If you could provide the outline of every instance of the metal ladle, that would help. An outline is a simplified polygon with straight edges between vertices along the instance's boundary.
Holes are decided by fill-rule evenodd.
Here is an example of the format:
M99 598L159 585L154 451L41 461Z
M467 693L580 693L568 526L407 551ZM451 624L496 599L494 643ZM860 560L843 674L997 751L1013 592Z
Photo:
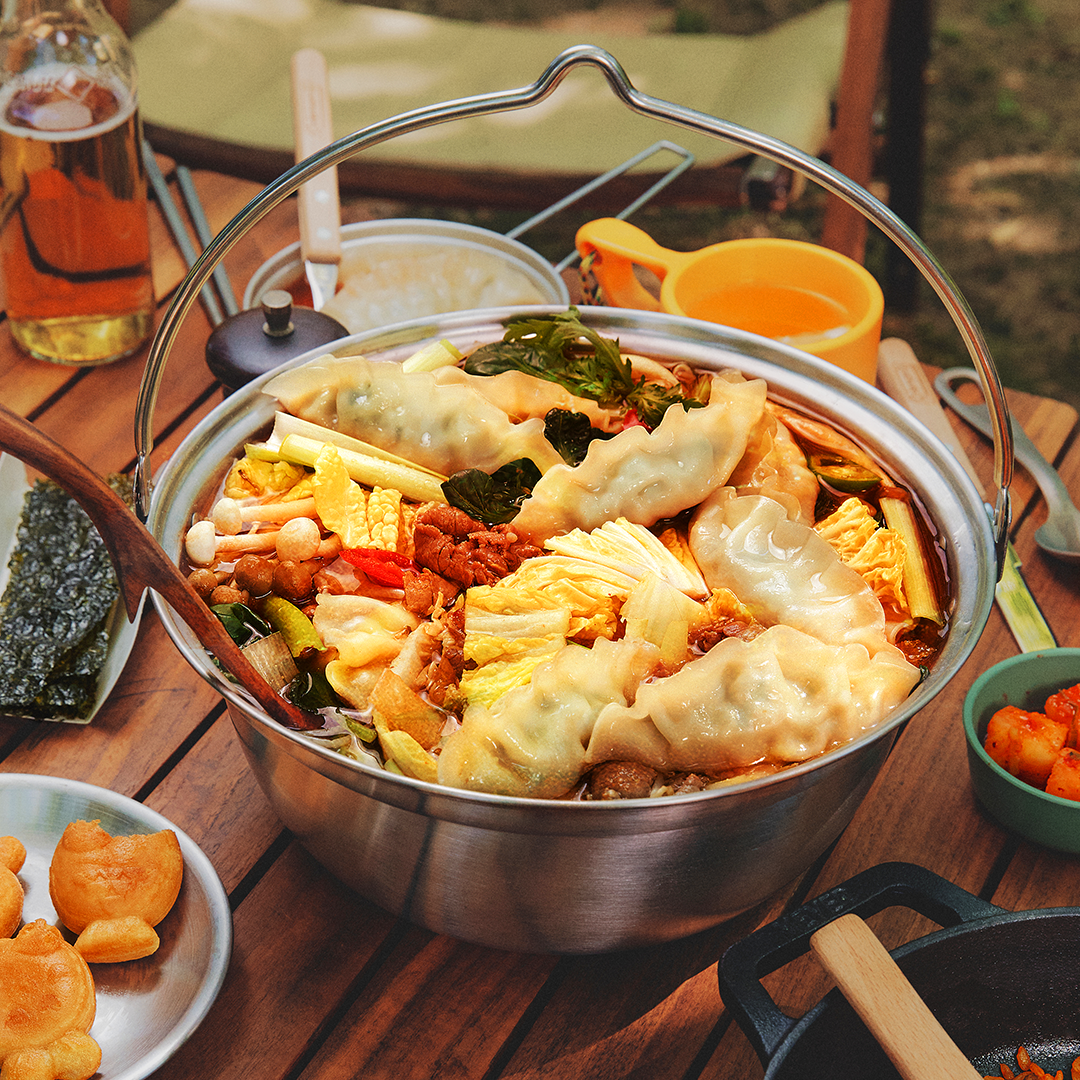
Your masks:
M129 618L136 617L144 589L152 588L163 596L206 648L211 651L223 667L257 700L261 707L278 722L293 730L311 730L321 727L321 717L300 709L274 691L251 663L185 577L123 500L97 475L65 449L26 420L0 404L0 447L58 483L82 506L98 530L111 557Z
M1047 520L1036 530L1034 537L1037 545L1048 554L1064 561L1080 562L1080 511L1074 503L1059 474L1030 440L1019 424L1012 422L1012 432L1015 457L1027 470L1040 488L1048 510ZM973 405L961 400L955 392L955 385L965 382L978 382L975 373L968 368L951 368L940 373L935 380L935 388L944 401L969 424L988 437L992 437L989 411L984 404Z

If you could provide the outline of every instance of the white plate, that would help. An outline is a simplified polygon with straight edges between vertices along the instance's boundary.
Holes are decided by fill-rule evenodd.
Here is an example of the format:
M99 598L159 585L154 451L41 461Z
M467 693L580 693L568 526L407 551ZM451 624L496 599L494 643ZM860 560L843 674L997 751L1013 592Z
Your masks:
M90 1033L102 1049L102 1063L94 1080L140 1080L157 1070L195 1030L213 1004L224 980L231 951L231 915L225 890L207 857L191 839L162 816L139 803L104 789L72 780L28 774L0 773L0 835L15 835L27 849L27 859L18 876L25 890L24 923L39 918L60 926L49 895L48 875L53 853L69 821L100 819L101 827L112 836L151 833L170 827L177 834L184 861L184 877L176 904L156 929L162 942L156 954L138 961L90 966L96 986L97 1014Z
M9 577L8 563L16 545L16 534L23 508L24 495L29 489L26 469L22 462L7 454L0 453L0 597L6 587ZM109 644L104 664L99 675L97 691L92 709L86 717L35 717L41 719L81 724L89 723L105 701L119 677L131 652L137 634L142 605L135 620L129 623L123 602L118 600L110 616Z

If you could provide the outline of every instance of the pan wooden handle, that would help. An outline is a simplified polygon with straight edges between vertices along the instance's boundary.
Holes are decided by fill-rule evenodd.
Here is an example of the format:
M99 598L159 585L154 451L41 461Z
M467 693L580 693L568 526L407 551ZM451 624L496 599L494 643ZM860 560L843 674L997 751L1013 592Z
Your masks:
M955 1080L982 1080L981 1075L961 1052L922 1000L868 925L857 915L847 914L824 926L811 937L811 948L905 1080L939 1080L942 1076Z

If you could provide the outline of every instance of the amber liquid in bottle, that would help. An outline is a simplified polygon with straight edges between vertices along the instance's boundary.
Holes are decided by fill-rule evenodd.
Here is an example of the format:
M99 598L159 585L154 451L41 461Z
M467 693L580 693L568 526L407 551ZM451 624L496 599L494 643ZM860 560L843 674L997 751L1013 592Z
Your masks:
M74 67L57 65L35 70L32 81L6 89L0 101L0 257L10 329L19 346L38 358L76 365L100 364L134 352L150 335L154 305L150 263L146 184L141 155L141 127L134 101L126 88L95 81Z

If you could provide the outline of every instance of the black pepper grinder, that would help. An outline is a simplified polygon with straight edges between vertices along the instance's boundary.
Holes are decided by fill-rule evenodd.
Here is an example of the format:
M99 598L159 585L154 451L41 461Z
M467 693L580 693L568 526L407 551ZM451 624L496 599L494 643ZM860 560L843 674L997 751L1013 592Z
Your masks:
M332 317L305 307L294 307L291 295L286 290L274 289L263 294L260 309L251 309L225 319L210 335L206 348L206 361L210 370L223 384L228 392L232 392L253 379L308 351L347 336L349 331Z

